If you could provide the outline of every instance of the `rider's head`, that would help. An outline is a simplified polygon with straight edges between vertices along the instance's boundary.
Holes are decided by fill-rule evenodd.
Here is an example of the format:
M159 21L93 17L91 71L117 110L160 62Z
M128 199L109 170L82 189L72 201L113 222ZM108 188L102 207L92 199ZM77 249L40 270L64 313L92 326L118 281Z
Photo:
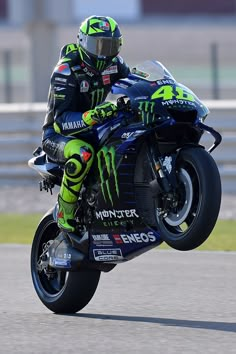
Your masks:
M91 16L83 21L80 27L78 35L78 42L79 48L81 52L83 60L86 64L93 68L97 71L103 71L111 62L114 57L118 55L122 44L122 36L118 25L115 20L110 17L95 16Z

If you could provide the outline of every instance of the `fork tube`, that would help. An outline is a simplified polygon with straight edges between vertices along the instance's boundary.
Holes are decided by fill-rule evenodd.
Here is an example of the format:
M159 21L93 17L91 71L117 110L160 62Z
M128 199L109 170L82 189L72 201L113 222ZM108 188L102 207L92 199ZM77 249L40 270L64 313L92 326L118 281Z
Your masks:
M160 186L162 191L166 193L170 192L171 188L170 184L166 175L165 175L161 159L160 158L161 156L158 147L157 141L156 141L153 136L151 139L151 143L149 149L149 159L152 165L152 168L158 184Z

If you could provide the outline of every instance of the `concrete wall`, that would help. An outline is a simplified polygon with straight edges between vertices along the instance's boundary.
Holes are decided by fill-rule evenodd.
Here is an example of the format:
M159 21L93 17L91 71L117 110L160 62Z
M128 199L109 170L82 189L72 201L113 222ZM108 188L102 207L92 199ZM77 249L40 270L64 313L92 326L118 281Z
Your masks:
M27 166L27 161L32 157L32 153L36 147L41 145L41 130L46 108L46 102L39 104L24 104L0 105L0 149L5 153L0 155L0 184L15 184L19 185L22 183L27 184L39 177L38 174ZM212 155L217 163L221 175L222 181L223 192L236 194L236 153L236 124L235 115L236 101L229 102L227 101L203 101L210 108L211 112L205 122L221 133L223 138L222 142L218 148L213 151ZM209 134L204 134L201 143L208 149L212 144L214 140Z

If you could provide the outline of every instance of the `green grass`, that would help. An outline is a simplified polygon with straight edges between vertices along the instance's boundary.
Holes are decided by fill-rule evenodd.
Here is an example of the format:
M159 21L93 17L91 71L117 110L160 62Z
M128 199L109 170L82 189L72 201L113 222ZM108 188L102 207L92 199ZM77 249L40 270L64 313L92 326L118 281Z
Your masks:
M218 220L218 221L213 231L206 241L201 246L196 249L198 250L207 250L212 251L210 250L219 251L236 251L236 220ZM160 247L162 249L169 249L171 248L167 245L163 243Z
M39 222L43 215L39 214L0 214L0 222L1 228L0 239L0 243L8 243L27 244L31 244L34 234L35 230Z
M0 243L8 243L27 244L31 244L35 230L42 216L41 214L0 214L0 222L1 228L0 239ZM236 220L218 220L214 230L208 239L203 245L198 248L198 250L217 250L232 251L236 251ZM159 248L165 249L169 248L166 244L162 244Z

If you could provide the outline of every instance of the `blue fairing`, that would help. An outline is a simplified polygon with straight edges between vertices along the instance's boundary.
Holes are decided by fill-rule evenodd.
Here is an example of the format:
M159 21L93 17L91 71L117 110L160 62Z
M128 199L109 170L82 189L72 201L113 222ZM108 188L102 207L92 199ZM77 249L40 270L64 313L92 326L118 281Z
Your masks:
M128 78L119 80L112 88L112 93L116 95L124 95L130 98L132 110L140 110L140 102L146 101L154 103L154 112L159 116L163 118L167 118L172 116L171 110L185 112L192 111L196 111L196 119L202 118L206 117L209 112L209 110L189 88L177 82L165 67L160 63L156 61L147 61L142 64L132 69L131 73Z

